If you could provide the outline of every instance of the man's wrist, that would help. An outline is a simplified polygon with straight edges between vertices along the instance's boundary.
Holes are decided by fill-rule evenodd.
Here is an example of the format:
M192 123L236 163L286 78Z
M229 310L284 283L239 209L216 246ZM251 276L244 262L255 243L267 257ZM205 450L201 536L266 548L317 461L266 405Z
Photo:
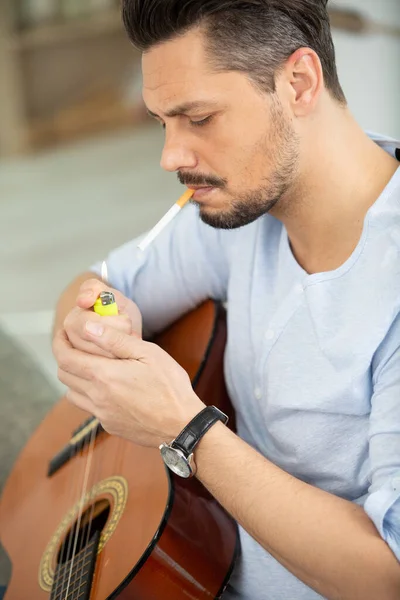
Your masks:
M196 477L201 481L205 482L210 469L215 470L217 463L217 457L222 454L226 454L226 450L232 437L236 437L235 435L226 425L219 421L211 428L207 432L200 441L195 450L194 455L197 468Z
M179 419L174 429L175 433L174 437L169 438L172 439L176 439L194 418L204 410L206 406L194 392L194 395L186 402L185 407L185 413L183 417Z
M165 463L173 472L182 477L187 478L195 476L197 472L197 464L196 459L198 446L211 430L215 428L219 423L228 423L228 417L224 413L214 406L204 406L203 409L196 412L193 417L189 419L185 426L181 429L179 434L169 443L163 442L159 447L163 459Z
M205 456L216 451L220 447L220 443L226 432L229 431L228 427L220 421L218 421L209 429L201 439L198 444L196 448L196 456L201 453Z

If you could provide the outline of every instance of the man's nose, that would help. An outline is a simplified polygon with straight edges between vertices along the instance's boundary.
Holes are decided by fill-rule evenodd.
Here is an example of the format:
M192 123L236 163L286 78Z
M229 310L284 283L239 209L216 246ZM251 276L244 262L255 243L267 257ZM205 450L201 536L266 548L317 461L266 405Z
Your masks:
M176 135L168 135L167 133L160 163L163 169L169 172L175 172L184 169L194 169L197 165L197 159L194 151L189 148L187 143L180 137Z

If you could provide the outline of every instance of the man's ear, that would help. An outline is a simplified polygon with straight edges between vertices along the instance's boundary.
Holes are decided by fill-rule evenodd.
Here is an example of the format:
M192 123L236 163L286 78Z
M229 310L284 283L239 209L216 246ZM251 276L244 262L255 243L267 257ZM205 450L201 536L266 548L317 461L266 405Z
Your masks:
M307 116L313 111L324 87L324 77L321 62L316 52L309 48L301 48L291 55L291 56L286 62L280 76L282 82L287 90L293 115L297 117Z

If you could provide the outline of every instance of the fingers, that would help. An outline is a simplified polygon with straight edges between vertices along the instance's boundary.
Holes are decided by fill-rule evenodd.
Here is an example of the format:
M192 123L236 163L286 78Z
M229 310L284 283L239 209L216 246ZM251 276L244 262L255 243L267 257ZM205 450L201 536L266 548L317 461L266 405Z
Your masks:
M98 298L102 292L108 291L113 293L117 301L120 311L125 312L126 303L130 301L122 295L119 291L110 287L100 280L93 278L95 279L90 279L84 282L81 287L77 299L77 305L80 307L85 309L92 308Z
M76 307L68 314L64 322L64 328L69 338L73 335L81 336L83 340L84 338L85 325L88 320L99 323L103 323L130 336L133 332L132 327L132 323L128 315L122 314L118 316L101 316L93 312Z
M88 320L99 323L103 322L112 327L128 335L132 335L132 323L130 319L127 315L114 316L110 317L101 317L92 311L86 310L76 307L67 316L64 322L64 329L71 344L74 348L93 355L104 356L110 358L114 358L110 353L105 351L88 341L85 330L85 325Z
M77 377L59 368L58 371L58 377L59 381L65 385L69 390L77 393L89 400L90 385L88 381Z
M82 284L77 300L77 306L83 309L91 309L102 291L109 291L114 294L120 314L128 315L131 320L133 326L133 330L137 335L142 336L142 319L141 314L136 304L131 300L127 298L120 292L106 285L98 279L93 278L88 280Z
M94 416L95 416L95 408L93 404L87 397L76 392L70 389L66 392L66 397L69 401L82 410Z
M96 377L98 373L102 373L107 367L107 359L98 356L94 356L73 348L71 343L68 339L65 330L60 330L54 335L53 346L53 352L60 371L73 375L87 381L93 381Z
M139 338L133 336L129 336L122 332L108 326L104 322L95 322L92 320L87 320L85 327L87 339L91 341L97 346L105 351L109 352L118 359L130 359L138 361L143 360L146 356L146 351L148 344Z

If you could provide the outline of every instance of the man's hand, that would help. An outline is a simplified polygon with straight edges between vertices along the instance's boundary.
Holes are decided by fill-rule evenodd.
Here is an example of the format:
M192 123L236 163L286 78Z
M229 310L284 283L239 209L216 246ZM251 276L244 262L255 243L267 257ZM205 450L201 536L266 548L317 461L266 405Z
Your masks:
M67 396L76 406L96 416L108 432L125 438L144 446L157 447L163 442L171 442L194 416L206 407L194 392L189 377L183 368L158 346L144 341L136 336L129 335L108 325L105 319L87 318L84 327L77 335L82 339L119 360L96 356L74 349L64 330L57 331L55 338L55 354L59 367L58 379L70 389Z
M142 337L142 316L136 304L131 300L127 298L120 292L107 286L107 285L96 279L89 279L81 286L77 301L77 306L82 309L91 309L102 291L108 291L114 294L119 310L119 314L128 317L132 325L132 329L138 336Z
M128 335L136 335L141 337L142 333L142 320L140 312L137 306L119 292L107 286L98 280L94 279L89 279L81 286L77 301L77 306L70 311L64 322L63 327L69 341L74 348L90 354L114 358L110 353L100 348L86 339L82 335L87 321L91 321L95 323L103 322L110 326ZM92 309L92 307L102 291L111 291L115 296L119 310L119 316L109 317L103 317L96 314ZM55 335L53 343L53 352L57 353L57 346L59 342L59 337Z

